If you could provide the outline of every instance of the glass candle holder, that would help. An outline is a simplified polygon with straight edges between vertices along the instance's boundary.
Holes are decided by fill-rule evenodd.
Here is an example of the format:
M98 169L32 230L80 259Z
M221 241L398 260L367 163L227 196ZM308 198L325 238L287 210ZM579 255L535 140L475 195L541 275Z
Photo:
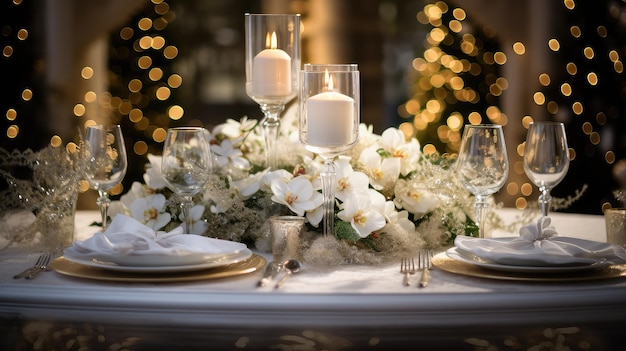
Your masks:
M276 144L280 127L280 115L284 109L286 104L297 95L299 83L300 57L300 15L280 14L245 14L245 35L246 89L247 95L259 104L264 116L261 123L264 131L266 160L266 165L273 169L277 169L276 150Z
M357 64L306 64L301 72L301 86L299 94L299 135L301 143L309 150L319 155L324 159L324 164L321 174L323 197L324 217L323 221L324 235L334 235L334 213L336 182L336 172L334 162L335 157L354 146L358 140L358 134L360 119L360 102L359 73Z

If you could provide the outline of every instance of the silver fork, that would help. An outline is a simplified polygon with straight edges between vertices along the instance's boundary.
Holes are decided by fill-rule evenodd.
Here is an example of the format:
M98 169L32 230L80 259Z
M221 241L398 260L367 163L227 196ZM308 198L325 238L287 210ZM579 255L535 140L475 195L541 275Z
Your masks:
M25 278L28 279L32 279L36 277L39 273L49 270L48 266L52 257L53 256L49 253L47 252L42 255L44 257L43 261L30 272Z
M402 258L401 261L401 265L400 272L405 275L404 276L403 283L406 287L410 285L410 279L409 275L415 273L416 271L415 266L415 262L413 258Z
M31 279L42 270L46 270L51 258L51 253L45 252L39 256L36 262L33 266L28 268L22 272L14 276L15 279L26 277L27 279Z
M431 250L423 249L418 252L418 269L422 271L422 274L418 286L421 288L427 286L431 279L430 275L430 271L432 268L432 261L433 251Z

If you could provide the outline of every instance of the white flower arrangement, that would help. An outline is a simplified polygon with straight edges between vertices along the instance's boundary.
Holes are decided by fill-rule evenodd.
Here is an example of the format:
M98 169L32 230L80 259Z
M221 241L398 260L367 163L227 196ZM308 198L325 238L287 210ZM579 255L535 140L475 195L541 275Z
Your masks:
M402 132L391 127L379 135L374 134L371 127L361 125L359 141L355 147L337 159L335 238L324 237L321 226L323 217L320 172L323 160L308 151L299 143L297 121L293 113L286 113L283 118L279 141L278 170L260 168L264 161L263 140L258 121L244 117L239 121L229 120L211 130L211 146L214 157L214 172L206 189L194 199L195 205L191 211L194 223L191 233L244 242L261 250L269 250L269 216L287 214L305 217L307 224L301 251L303 259L310 264L329 265L349 262L374 264L391 261L425 246L433 248L449 245L457 235L477 235L477 228L473 219L473 197L454 177L450 168L454 160L445 155L424 155L416 138L406 140ZM129 192L121 197L121 205L117 208L155 230L169 229L183 222L176 198L168 188L160 172L161 157L148 154L149 165L144 176L144 183L135 182Z

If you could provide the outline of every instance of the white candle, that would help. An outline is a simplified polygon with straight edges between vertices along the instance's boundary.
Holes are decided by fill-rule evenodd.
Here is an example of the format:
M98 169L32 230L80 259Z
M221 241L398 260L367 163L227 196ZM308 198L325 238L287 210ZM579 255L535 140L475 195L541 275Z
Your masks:
M291 94L291 57L284 51L277 48L277 43L276 34L272 32L270 48L263 50L253 58L253 71L252 92L254 96L283 96Z
M318 146L334 146L347 145L352 142L352 132L354 120L354 99L346 95L332 91L328 91L309 97L306 102L307 138L307 144ZM329 83L329 90L333 89L332 76Z

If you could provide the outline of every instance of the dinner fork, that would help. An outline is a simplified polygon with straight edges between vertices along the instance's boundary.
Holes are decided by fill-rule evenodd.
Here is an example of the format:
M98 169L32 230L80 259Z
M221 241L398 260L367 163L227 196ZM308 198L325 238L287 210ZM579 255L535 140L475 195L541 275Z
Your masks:
M401 266L400 271L403 275L404 273L403 285L408 286L410 285L410 279L409 275L414 273L416 272L415 267L415 263L413 258L402 258L401 261Z
M49 252L45 252L39 256L36 262L33 266L28 268L22 272L14 276L15 279L23 278L30 279L34 278L37 274L43 270L46 270L51 258L51 254Z
M419 251L418 258L418 269L422 271L422 274L419 283L420 288L427 286L431 279L430 275L430 271L432 268L432 260L433 252L434 251L430 250L423 249Z
M25 278L28 279L32 279L36 277L41 272L49 270L48 266L52 257L53 256L49 253L47 252L43 254L44 258L42 262L31 271Z

